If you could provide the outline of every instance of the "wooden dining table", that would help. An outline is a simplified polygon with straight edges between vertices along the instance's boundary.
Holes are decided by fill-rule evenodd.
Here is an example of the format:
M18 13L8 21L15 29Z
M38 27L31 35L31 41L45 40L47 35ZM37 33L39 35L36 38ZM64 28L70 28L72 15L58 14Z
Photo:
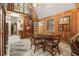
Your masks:
M36 34L37 39L38 38L40 38L41 41L42 39L43 45L43 49L45 52L46 44L46 43L53 40L53 38L57 37L58 36L60 35L56 35L44 34Z
M46 41L48 41L52 40L53 35L43 34L37 34L35 35L37 39L40 39L43 43L43 51L45 52L46 45Z

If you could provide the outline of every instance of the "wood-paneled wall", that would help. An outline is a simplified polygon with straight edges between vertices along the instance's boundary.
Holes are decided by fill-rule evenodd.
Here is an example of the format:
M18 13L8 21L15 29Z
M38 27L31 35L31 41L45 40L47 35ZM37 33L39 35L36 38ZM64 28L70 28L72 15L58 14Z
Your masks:
M77 23L76 25L77 27L77 33L79 33L79 9L77 9L77 16L76 14L77 18L77 22L76 20Z
M68 41L69 37L72 36L76 35L79 31L78 28L79 30L79 10L77 9L73 9L68 11L67 11L54 15L43 18L39 19L40 22L44 22L45 25L43 26L39 26L39 33L46 34L53 34L53 32L49 33L47 29L47 21L51 19L54 19L54 34L60 34L61 36L61 40L64 41ZM70 31L59 31L58 28L58 23L59 17L65 17L66 16L70 16Z
M8 3L7 6L7 10L10 11L14 11L14 3Z

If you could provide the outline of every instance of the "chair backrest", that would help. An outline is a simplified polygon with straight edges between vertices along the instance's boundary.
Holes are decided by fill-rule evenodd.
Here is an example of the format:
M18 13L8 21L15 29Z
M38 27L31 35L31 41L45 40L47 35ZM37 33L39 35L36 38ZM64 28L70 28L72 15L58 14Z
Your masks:
M60 35L55 35L57 36L53 36L53 43L54 45L58 45L60 40Z
M35 35L37 34L33 35L32 35L30 39L33 44L34 44L41 39L41 35Z
M77 41L79 36L77 37L71 42L70 43L71 50L74 54L79 55L79 45Z

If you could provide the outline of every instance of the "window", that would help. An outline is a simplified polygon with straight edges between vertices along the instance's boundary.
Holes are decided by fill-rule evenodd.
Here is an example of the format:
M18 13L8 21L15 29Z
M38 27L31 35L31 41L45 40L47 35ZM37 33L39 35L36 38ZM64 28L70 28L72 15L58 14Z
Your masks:
M51 19L47 21L47 28L48 32L53 32L54 30L54 21L55 20Z
M15 3L14 6L14 11L26 13L28 12L27 8L27 4L23 3Z

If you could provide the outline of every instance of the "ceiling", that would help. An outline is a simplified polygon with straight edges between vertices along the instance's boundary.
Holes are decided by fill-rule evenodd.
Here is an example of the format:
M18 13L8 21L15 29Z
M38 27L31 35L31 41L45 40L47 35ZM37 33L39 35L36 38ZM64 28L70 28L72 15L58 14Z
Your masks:
M35 10L37 14L38 18L41 18L49 16L54 15L58 13L66 11L72 9L76 8L76 7L75 3L40 3L36 8L35 6Z

